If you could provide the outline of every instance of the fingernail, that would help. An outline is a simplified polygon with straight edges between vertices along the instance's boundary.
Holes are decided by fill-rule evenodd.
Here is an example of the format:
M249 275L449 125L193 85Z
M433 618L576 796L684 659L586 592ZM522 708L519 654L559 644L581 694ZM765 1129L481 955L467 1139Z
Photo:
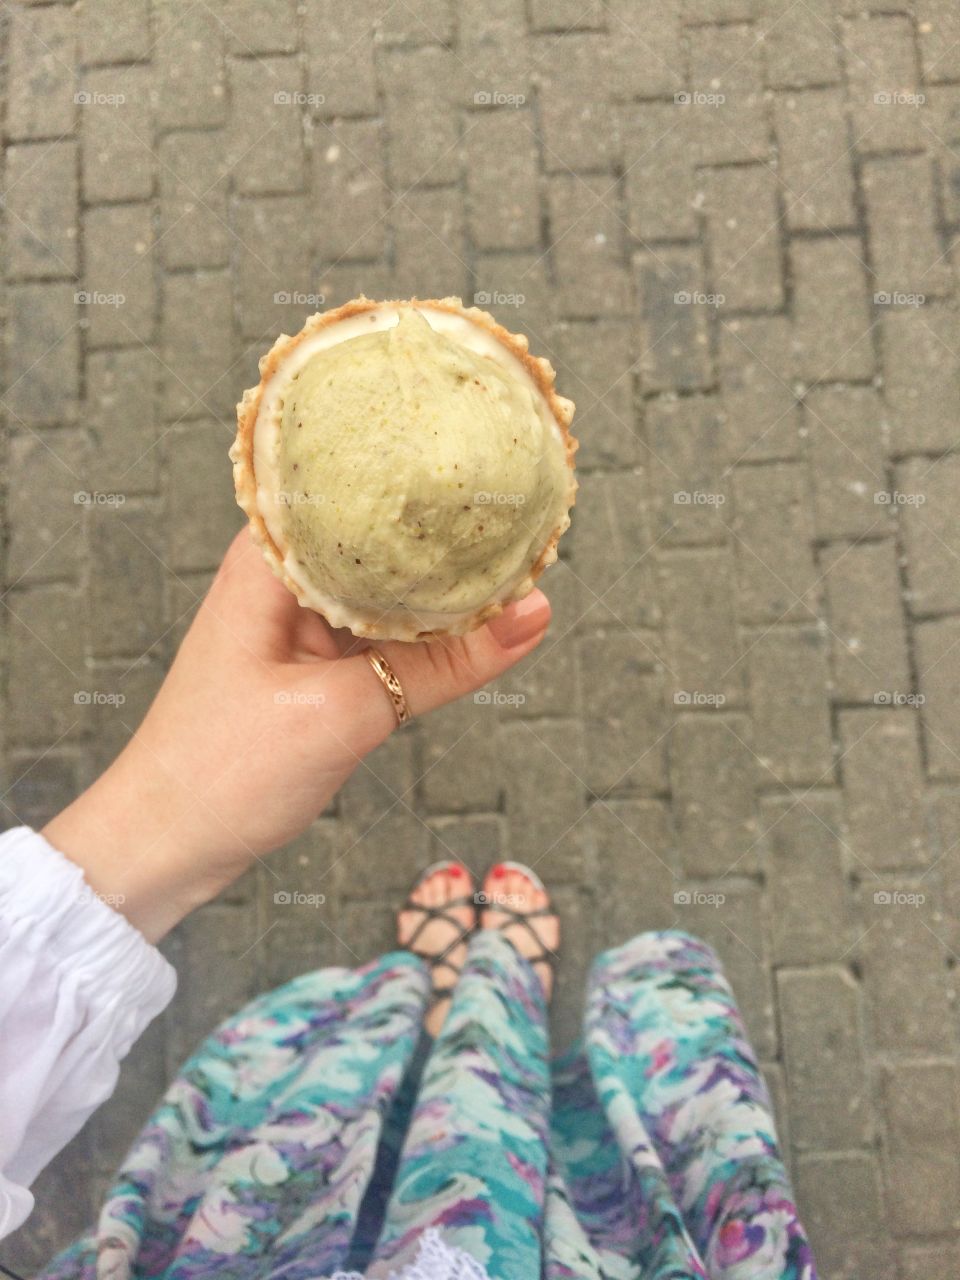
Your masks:
M488 625L493 636L503 648L508 649L519 646L544 630L550 618L550 605L545 595L536 588L523 599L507 606L502 613L490 621Z
M491 874L493 878L499 879L504 877L506 874L506 868L501 864L497 864L492 870Z
M463 869L458 864L454 863L448 867L448 874L455 877L459 877L463 875Z

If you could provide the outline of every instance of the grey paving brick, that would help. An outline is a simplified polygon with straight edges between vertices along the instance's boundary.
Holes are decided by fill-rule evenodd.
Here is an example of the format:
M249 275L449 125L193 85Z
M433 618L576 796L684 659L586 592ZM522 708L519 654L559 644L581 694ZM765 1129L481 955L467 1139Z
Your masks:
M311 205L306 197L293 195L237 200L231 212L233 233L232 248L235 264L232 274L241 333L266 350L276 332L297 332L307 316L334 303L315 280L312 268Z
M82 149L82 191L87 202L141 199L151 196L155 185L151 101L152 76L147 66L101 68L86 72L82 79L79 112Z
M557 329L551 359L557 369L558 387L577 404L574 432L580 442L577 458L578 467L630 466L639 460L642 451L634 420L634 361L637 355L629 322L612 320L601 324L588 321L567 322Z
M704 182L705 198L703 206L707 220L707 241L711 255L711 290L723 296L724 309L756 311L782 309L784 302L780 248L781 215L777 200L777 181L771 169L757 165L715 170L707 174Z
M167 548L161 557L174 571L206 569L218 564L232 537L241 526L242 521L229 487L222 483L223 472L231 467L226 453L233 436L220 423L200 419L183 425L175 425L164 433L163 447L169 479L168 528Z
M794 342L797 373L806 380L867 379L874 373L874 359L871 344L872 321L865 286L862 244L855 237L831 237L822 239L793 241L790 251L795 293L794 302L795 331Z
M11 760L2 798L0 802L0 821L5 829L17 825L29 825L38 830L75 798L81 788L78 758L67 752L43 750L42 754L19 754Z
M819 566L825 587L831 640L834 689L840 701L893 705L910 696L912 687L895 546L890 540L827 548L820 555Z
M558 299L561 315L571 318L621 313L626 305L629 291L623 268L625 257L623 238L624 225L618 208L616 184L605 176L581 177L577 175L563 174L551 178L548 190L549 230L552 260L559 286Z
M946 0L917 0L916 14L922 72L924 83L935 83L942 80L956 80L955 70L950 54L960 37L960 18L955 7Z
M150 341L155 334L156 295L152 254L154 239L152 206L148 204L95 206L84 213L82 224L84 271L82 286L83 303L79 308L89 346L124 345Z
M99 661L94 664L89 683L94 686L101 700L91 708L91 729L92 745L89 761L92 778L109 766L128 742L143 719L163 681L165 670L159 660L162 626L158 613L151 616L155 634L143 646L139 656L135 659L121 658L108 662Z
M227 263L231 247L231 237L227 209L227 170L224 141L220 131L206 132L183 130L168 133L158 141L158 152L161 222L158 244L163 262L168 269L223 266Z
M457 6L458 31L461 54L466 66L459 69L461 103L471 106L476 93L507 92L531 97L530 73L532 64L539 66L544 60L539 39L532 49L527 42L528 21L525 0L462 0Z
M828 701L825 647L819 632L807 627L773 627L745 643L745 663L749 668L751 703L755 725L755 744L760 763L770 774L770 781L782 785L829 785L832 779L832 748Z
M547 37L538 42L537 66L542 82L538 87L538 98L542 115L544 166L547 171L559 174L589 171L612 172L618 156L616 109L605 97L597 94L596 85L614 75L614 58L610 41L602 35L574 34ZM652 73L657 80L664 74L659 66ZM654 64L654 57L647 55L647 65ZM610 185L614 179L607 177L604 185ZM504 83L500 91L511 91Z
M226 74L223 58L225 30L217 14L210 7L194 5L191 0L158 0L152 7L154 18L152 50L156 77L155 85L157 124L162 128L209 127L224 123L227 109Z
M944 564L955 565L960 548L960 513L956 499L960 491L960 456L952 455L933 462L926 459L912 459L897 467L895 475L897 487L893 495L901 503L900 516L908 558L907 578L911 611L918 614L944 612L960 607L960 584L955 573L944 573Z
M462 296L466 294L469 280L465 246L464 208L462 194L456 189L438 189L408 192L398 203L390 216L394 227L396 259L394 277L400 296Z
M666 9L654 0L608 0L605 7L609 16L608 29L614 38L612 85L614 96L632 99L648 99L671 95L686 88L683 75L685 56L680 14Z
M702 259L698 250L683 248L640 253L634 261L638 293L638 368L645 391L689 391L708 388L712 380L708 333L709 313L713 308L703 275Z
M590 693L583 710L583 777L590 791L598 795L629 787L640 787L657 793L666 789L666 747L660 676L652 669L650 656L639 649L631 633L609 631L579 640L581 680Z
M76 290L74 284L44 283L12 286L8 289L7 385L4 401L9 410L26 424L57 423L73 417L77 408L80 316L74 298Z
M8 136L14 139L43 138L58 138L73 131L75 115L75 17L72 9L57 6L30 10L18 6L10 12L9 49L10 85L6 124Z
M960 356L957 351L960 328L956 311L935 305L919 308L884 308L880 328L884 362L885 396L890 409L890 447L894 457L925 450L936 451L953 447L955 434L951 419L952 407L960 393Z
M955 1064L948 1061L916 1061L888 1065L882 1072L882 1091L887 1119L886 1198L895 1234L911 1235L950 1232L957 1230L957 1204L960 1200L960 1164L957 1157L958 1119L958 1084Z
M697 232L698 182L689 158L694 115L680 103L647 103L624 106L618 119L623 158L627 216L631 233L644 241L680 237L693 238Z
M623 943L644 929L670 927L677 915L673 897L678 884L675 845L668 806L661 800L611 800L594 802L587 811L583 824L592 846L592 861L585 865L595 867L598 881L609 882L613 891L603 908L602 947ZM639 903L633 888L641 877L646 887L643 902Z
M947 965L948 953L933 930L934 903L923 882L900 885L888 879L865 881L864 932L857 949L867 998L868 1043L881 1053L912 1056L947 1053L953 1043L951 1022L952 984ZM922 899L916 906L906 899L912 893Z
M458 116L448 108L455 97L458 64L451 51L434 44L415 48L395 48L383 51L377 61L390 124L387 137L389 183L400 191L417 184L451 182L459 179L461 162L457 147L460 134Z
M432 819L430 825L434 846L435 860L450 858L462 862L472 874L477 882L481 883L487 871L507 856L506 852L504 823L498 815L466 815L458 817Z
M887 530L890 506L876 499L889 491L884 459L885 434L888 427L888 412L884 402L872 387L825 387L812 390L804 399L804 415L809 443L809 454L814 490L814 516L817 534L822 540L881 534Z
M867 1096L868 1079L862 1048L860 988L846 969L832 966L805 970L785 969L777 974L785 1064L791 1090L790 1121L793 1143L798 1150L846 1150L869 1144L874 1129Z
M843 711L838 720L843 755L841 763L850 829L849 851L859 865L873 871L923 866L929 861L929 849L924 834L921 802L921 772L916 714L910 707L880 707L869 710Z
M158 486L160 451L156 446L158 388L162 367L156 354L143 345L129 348L89 353L85 363L85 385L84 420L92 437L91 454L86 475L89 488L96 491L132 493L156 490Z
M919 92L914 38L910 20L902 14L872 15L862 13L846 20L841 28L845 48L852 124L859 151L863 153L908 149L916 145L920 128L915 104L910 99Z
M547 259L540 253L497 253L476 254L474 278L481 289L473 295L474 303L489 311L509 329L522 327L536 352L551 353L557 321L557 300L547 272Z
M758 834L754 803L756 775L755 757L749 745L750 725L744 717L681 714L670 735L670 776L673 805L677 823L682 874L694 879L748 874L756 870Z
M649 402L646 409L645 436L649 458L654 520L654 537L660 546L697 545L723 542L726 537L732 487L729 475L718 469L723 455L722 441L723 419L717 401L711 397L686 397L676 400L666 399Z
M741 465L733 469L734 518L732 522L737 562L739 613L744 622L810 621L816 613L818 576L812 552L813 531L809 498L809 477L805 465L791 463L756 466Z
M87 597L92 641L91 652L94 658L121 655L136 659L149 648L162 630L161 624L164 562L161 526L156 514L124 503L120 506L93 506L88 515L91 563L91 571ZM118 592L117 583L124 583L124 591Z
M296 0L283 0L270 6L269 14L254 0L226 0L222 13L228 51L241 55L297 52L298 45L298 18Z
M377 108L377 79L374 58L375 22L382 10L379 0L360 0L344 8L337 0L315 0L303 13L303 31L307 68L307 93L323 96L322 113L327 116L350 116L376 113Z
M789 0L760 0L757 13L759 30L762 34L767 83L772 86L793 88L810 85L824 85L840 80L840 66L833 28L835 9L829 0L817 0L813 3L795 7Z
M513 249L535 249L540 239L541 212L536 133L530 110L494 110L477 114L465 135L468 222L471 242L482 250Z
M668 701L674 709L690 705L715 706L736 706L742 702L744 690L744 673L741 648L737 633L734 592L734 566L730 553L722 549L703 549L660 557L659 585L664 612L665 679Z
M9 441L6 462L9 490L7 518L11 521L11 536L7 550L6 575L8 583L31 583L76 577L82 558L82 543L79 533L84 509L74 501L75 494L85 490L88 441L84 432L74 429L40 434L32 432L16 433Z
M7 213L7 258L9 275L34 278L73 276L77 269L77 148L72 140L10 146L6 153L5 202Z
M86 687L83 631L75 625L81 602L76 589L60 585L48 585L12 592L4 598L8 635L8 666L9 676L7 733L11 741L24 745L51 745L64 739L75 739L85 726L87 709L75 702L74 695Z
M800 419L792 373L791 326L784 317L732 318L719 326L719 360L724 418L723 429L724 454L728 464L795 459L801 455Z
M429 722L430 734L424 739L419 790L428 813L448 813L499 810L503 784L493 766L496 755L496 740L489 708L468 700L433 712Z
M586 4L577 0L561 0L557 3L550 3L546 0L532 0L531 11L531 29L538 32L556 32L562 34L574 29L600 29L606 25L606 16L603 5L597 0L587 0Z
M875 1156L866 1152L801 1156L796 1165L797 1194L805 1208L805 1219L819 1268L836 1280L857 1280L866 1275L882 1274L890 1256L881 1199L879 1170Z
M314 194L326 208L336 209L338 216L325 220L319 235L320 251L326 259L358 258L371 259L383 254L386 242L387 212L392 201L383 179L383 154L382 125L377 121L335 121L318 124L314 152Z
M148 59L151 52L151 33L148 0L129 0L122 5L101 6L86 4L77 7L77 17L80 59L85 66L133 62Z
M782 183L787 226L814 231L850 228L855 224L853 161L854 151L847 131L844 95L840 88L820 88L777 95L774 105L774 116L779 158L779 176Z
M372 825L391 813L401 814L414 806L417 772L415 754L416 740L413 734L397 734L385 742L370 759L361 763L340 794L339 806L342 814L362 825Z
M717 164L766 159L769 150L768 131L764 113L760 43L753 28L741 25L712 28L694 28L689 33L689 83L686 90L694 97L687 108L693 115L694 153L701 164ZM715 104L710 101L711 95L721 99Z
M305 162L302 132L302 67L298 58L276 56L256 59L236 58L229 61L229 89L232 103L243 104L232 112L229 130L228 156L235 189L245 194L271 194L299 192L305 188Z
M579 725L568 720L524 721L501 726L497 738L498 752L504 765L507 838L512 857L534 867L541 877L553 883L575 881L582 876L585 836L583 824L585 781ZM492 706L483 709L495 714Z
M931 776L940 779L960 779L960 718L958 714L960 683L956 658L960 637L960 619L950 618L924 623L916 628L915 638L920 692L925 700L922 709L922 720L928 768Z
M421 44L432 42L443 45L451 42L455 33L454 10L450 0L426 0L416 7L402 8L394 6L384 6L378 24L380 34L385 41L412 44Z
M235 385L231 382L230 281L226 273L166 276L163 286L163 355L165 374L164 404L167 416L176 419L205 417L217 412L231 416L237 398Z
M200 916L187 917L168 941L168 956L181 972L217 972L219 981L194 984L194 990L180 989L171 1006L167 1019L169 1052L174 1061L181 1060L196 1048L200 1040L212 1031L219 1022L236 1011L252 997L256 986L257 942L257 923L252 909L240 910L233 906L213 905Z
M500 702L501 719L508 721L523 715L528 706L535 715L570 715L576 684L576 653L568 639L581 619L583 611L581 584L567 562L560 561L549 569L537 584L549 597L552 610L551 628L543 644L496 683L497 690L506 696L516 695L517 701Z
M805 965L832 960L839 961L847 954L850 943L851 911L846 899L843 869L843 816L839 794L813 790L801 796L767 797L762 800L760 818L763 865L770 894L771 952L777 965Z
M960 1246L948 1243L929 1245L907 1245L900 1250L900 1274L903 1280L923 1280L932 1275L947 1275L954 1274L960 1266Z
M935 163L938 194L945 219L950 225L960 221L960 157L957 153L957 144L960 139L960 86L945 86L927 89L923 118L926 129L924 133L924 146Z
M653 575L652 539L647 528L642 474L629 472L593 475L579 492L578 497L571 566L579 587L582 612L581 623L590 628L617 624L640 629L655 625L659 618Z
M943 246L934 224L933 169L927 157L874 158L863 166L862 180L875 279L875 300L884 305L910 305L912 299L940 295L950 290L950 273ZM917 217L918 207L929 210L929 217Z

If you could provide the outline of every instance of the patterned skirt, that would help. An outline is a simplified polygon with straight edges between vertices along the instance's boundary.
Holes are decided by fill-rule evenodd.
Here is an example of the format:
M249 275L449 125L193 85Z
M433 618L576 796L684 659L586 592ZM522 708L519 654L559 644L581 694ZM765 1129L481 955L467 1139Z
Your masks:
M435 1042L420 1031L431 985L426 965L402 950L356 970L327 969L307 974L252 1002L208 1037L172 1084L124 1162L94 1228L49 1265L45 1280L151 1277L229 1280L317 1280L347 1271L379 1280L398 1274L510 1280L815 1280L815 1266L777 1147L769 1100L730 988L708 946L678 931L647 933L598 957L591 972L581 1042L561 1060L549 1061L545 1003L534 970L498 933L474 934L446 1023Z

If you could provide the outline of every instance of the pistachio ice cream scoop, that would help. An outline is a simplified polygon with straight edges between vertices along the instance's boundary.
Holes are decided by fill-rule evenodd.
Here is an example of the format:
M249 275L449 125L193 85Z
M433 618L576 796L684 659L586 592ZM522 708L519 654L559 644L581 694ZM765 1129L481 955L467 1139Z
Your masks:
M463 308L459 300L373 302L362 297L330 312L313 316L296 337L281 336L260 363L261 380L238 404L238 432L232 451L237 498L270 565L301 603L359 636L406 640L467 632L529 592L543 568L556 559L558 538L569 525L576 487L572 458L577 445L569 430L575 406L554 392L554 372L547 361L529 356L525 337L509 333L484 311Z

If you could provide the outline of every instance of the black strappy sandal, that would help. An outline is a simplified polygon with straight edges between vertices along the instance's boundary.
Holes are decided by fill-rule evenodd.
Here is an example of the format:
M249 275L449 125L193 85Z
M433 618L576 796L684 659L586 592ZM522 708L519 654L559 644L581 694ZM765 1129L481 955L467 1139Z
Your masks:
M484 888L476 899L482 903L482 910L493 910L508 918L495 928L499 931L504 931L515 923L522 925L533 939L538 949L536 954L525 957L531 965L545 963L555 975L559 954L546 948L530 921L542 918L551 917L560 920L552 904L529 912L521 912L506 904L496 901L496 894L487 891L488 878L484 880ZM546 888L533 870L524 864L512 860L498 864L506 869L523 875L540 891L546 893Z
M451 952L462 943L466 943L476 928L476 917L466 926L450 913L452 909L464 906L475 908L476 896L474 892L454 898L440 906L432 907L413 901L413 893L434 874L457 864L448 859L431 864L418 878L401 911L418 912L424 917L416 926L409 940L400 945L426 961L433 976L439 967L449 970L453 977L451 981L442 986L433 986L431 1005L452 996L456 982L460 975L461 967L454 964L448 958ZM456 934L442 952L436 954L418 950L416 943L425 928L432 920L442 919L456 930Z

